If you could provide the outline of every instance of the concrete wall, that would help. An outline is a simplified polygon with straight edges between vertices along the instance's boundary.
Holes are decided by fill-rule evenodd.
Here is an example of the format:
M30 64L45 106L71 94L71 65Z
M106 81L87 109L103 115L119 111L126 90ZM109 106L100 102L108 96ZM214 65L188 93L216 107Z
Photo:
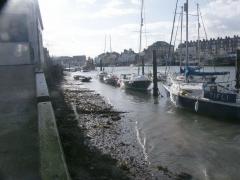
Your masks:
M29 179L40 180L39 165L39 149L38 144L37 111L35 89L35 82L34 71L35 67L32 65L19 65L17 66L0 66L0 119L0 149L5 151L7 153L1 154L0 163L1 170L0 175L0 180L21 179Z
M43 28L41 16L37 0L9 0L6 6L1 14L0 21L0 42L1 40L1 36L7 36L12 33L14 34L17 29L12 28L12 24L16 28L23 24L26 26L27 30L28 39L20 40L18 40L22 38L18 38L17 42L15 41L17 40L9 38L11 39L9 41L5 41L5 42L0 46L5 48L6 49L8 48L8 44L4 47L4 43L28 43L31 48L32 53L35 56L31 56L31 63L33 64L37 64L40 68L44 61L43 45L42 40L42 32ZM3 28L3 25L7 25L8 21L15 18L17 19L18 17L22 17L19 19L13 23L14 22L8 23L9 27ZM23 23L18 23L21 21ZM2 21L2 26L1 24Z
M30 52L30 48L28 43L0 43L0 66L3 65L16 65L31 64Z
M28 160L35 159L37 160L23 170L27 171L23 173L30 178L20 177L20 175L15 175L19 178L7 178L10 179L40 179L35 177L31 178L31 167L35 167L34 172L41 175L41 180L52 180L56 179L61 180L66 180L70 179L64 157L59 136L54 113L51 103L44 74L40 72L35 73L35 69L39 70L44 62L42 39L42 33L43 25L42 25L40 12L37 0L9 0L8 4L1 15L0 24L0 77L1 83L0 90L2 98L0 98L0 110L13 113L20 111L27 117L20 119L21 116L13 116L11 121L21 124L21 121L27 121L31 124L27 124L26 129L21 129L21 131L27 135L24 139L30 138L26 147L18 145L21 141L17 138L14 138L15 145L14 149L22 148L27 150L36 147L31 154L24 154L21 156L18 151L15 154L16 158L14 158L25 162L20 162L12 160L7 161L11 166L15 165L17 169L13 169L11 173L5 173L10 176L17 171L21 171L20 166L27 163L26 157L33 156ZM17 31L21 25L22 24L28 24L23 27L24 34L28 38L23 38L22 31ZM33 132L28 129L35 124L38 124L39 131L36 130ZM16 135L16 137L21 136L20 132L12 130ZM16 17L16 21L11 21L8 17ZM17 17L23 14L28 18L17 18ZM22 108L25 104L29 105L23 111ZM0 160L0 166L3 167L5 162L1 164ZM8 108L10 100L12 102L10 107ZM27 102L22 100L28 97ZM5 123L5 119L2 118L2 122ZM11 169L6 166L6 170ZM35 139L32 141L33 134ZM39 163L40 165L40 169L38 169ZM40 149L37 149L39 144ZM4 25L8 25L7 26L3 28ZM10 128L7 129L9 132Z
M54 113L50 99L46 82L44 74L40 72L36 72L36 92L38 103L38 117L39 131L40 153L40 172L42 180L51 180L55 179L62 180L70 180L70 178L67 167L59 136Z

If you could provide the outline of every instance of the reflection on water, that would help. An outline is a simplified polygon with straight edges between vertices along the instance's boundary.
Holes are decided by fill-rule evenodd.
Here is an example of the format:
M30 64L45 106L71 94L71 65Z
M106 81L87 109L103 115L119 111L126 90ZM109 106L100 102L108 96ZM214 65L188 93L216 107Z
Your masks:
M151 101L152 96L150 91L142 92L132 90L128 89L124 89L124 91L128 97L129 99L130 97L132 101L136 103L144 103L149 101L150 99Z
M194 113L186 111L182 109L176 109L165 95L157 99L152 97L151 93L146 94L141 92L129 91L119 88L112 87L102 83L95 78L92 83L85 84L86 87L95 90L109 100L114 107L120 110L129 112L126 116L130 119L136 121L139 135L139 141L143 148L150 163L152 168L159 166L165 167L174 172L185 172L191 174L196 179L240 179L240 123L236 123L228 122L228 119L224 120L220 120L198 115ZM119 74L128 72L130 68L115 68L115 72ZM228 68L227 70L231 71L231 78L234 78L234 68ZM164 95L164 91L159 84L160 93ZM87 74L95 77L97 72ZM222 70L227 68L217 68L218 71Z

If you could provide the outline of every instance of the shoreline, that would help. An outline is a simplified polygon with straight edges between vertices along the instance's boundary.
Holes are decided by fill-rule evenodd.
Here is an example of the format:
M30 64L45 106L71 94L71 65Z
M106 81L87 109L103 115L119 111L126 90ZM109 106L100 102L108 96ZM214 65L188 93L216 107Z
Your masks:
M148 161L146 157L146 151L140 141L138 131L136 120L129 119L128 112L119 112L111 105L107 103L104 97L92 90L81 87L83 84L78 81L72 81L69 73L67 74L62 82L57 85L57 83L50 91L57 121L57 123L62 144L70 174L73 180L78 179L134 179L139 180L162 179L171 180L169 179L185 180L192 179L192 176L186 173L182 172L175 173L170 171L167 167L159 166L153 167Z
M153 179L151 172L148 166L148 162L145 161L143 152L132 131L135 123L126 119L124 116L125 112L119 112L113 108L110 104L106 103L103 97L91 90L79 87L75 90L73 85L68 86L67 81L63 81L62 84L51 90L51 94L53 102L53 106L55 111L59 132L69 171L73 179L140 179ZM64 87L66 85L69 87Z

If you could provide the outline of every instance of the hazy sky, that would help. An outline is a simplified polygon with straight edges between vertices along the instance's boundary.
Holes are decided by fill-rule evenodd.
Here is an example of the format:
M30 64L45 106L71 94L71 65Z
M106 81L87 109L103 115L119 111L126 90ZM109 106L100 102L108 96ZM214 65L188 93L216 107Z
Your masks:
M51 55L78 55L85 54L94 57L104 51L105 34L108 37L106 50L109 50L109 35L111 34L112 40L112 47L113 51L121 52L122 50L131 48L137 51L139 42L139 32L140 0L39 0L44 26L44 45L49 48ZM213 37L240 34L240 0L189 0L191 14L196 14L196 3L199 2L207 32L208 37ZM144 36L143 47L150 45L156 41L165 41L169 42L174 11L176 0L145 0L145 10L146 32ZM196 39L197 35L197 25L196 16L190 17L190 39ZM186 0L179 0L179 6L183 5ZM201 37L204 38L203 28L201 28Z

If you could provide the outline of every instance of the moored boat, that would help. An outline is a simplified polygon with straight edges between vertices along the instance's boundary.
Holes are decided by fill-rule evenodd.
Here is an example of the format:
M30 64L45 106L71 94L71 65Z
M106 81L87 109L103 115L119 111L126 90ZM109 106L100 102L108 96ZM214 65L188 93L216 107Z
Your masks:
M92 78L90 77L80 75L76 75L72 78L74 78L74 80L80 80L82 82L90 82Z
M142 49L142 34L144 23L143 12L144 6L144 2L145 1L141 0L141 14L140 21L141 19L140 28L140 35L138 59L138 61L141 61L142 73L140 76L140 67L138 67L138 75L134 74L130 75L126 74L121 76L124 77L121 79L123 86L127 89L135 90L140 91L147 91L149 88L152 82L150 78L146 76L144 72L144 68L145 64L144 63L144 59Z
M100 81L104 81L104 76L105 78L108 74L109 73L103 71L102 73L101 71L98 75L98 77Z
M106 76L105 75L103 79L105 83L113 86L119 86L119 79L116 75L110 74Z
M161 82L165 82L167 79L167 75L164 73L158 73L157 76L158 81Z
M124 75L123 79L122 77L122 82L125 88L128 89L136 90L141 91L145 91L149 90L149 88L152 82L150 79L143 75L137 75L133 74L130 76Z
M176 107L187 109L197 113L204 114L220 118L236 119L240 120L240 97L238 93L232 89L229 89L219 84L214 82L215 83L204 83L201 88L199 82L191 87L188 83L184 88L184 85L177 85L177 84L169 86L165 85L163 86L169 95L171 100Z
M217 77L231 74L228 72L207 72L201 71L201 67L190 67L188 63L188 26L186 26L187 30L186 31L187 35L186 46L186 61L185 68L180 67L180 73L168 75L168 81L162 84L164 88L171 101L175 106L193 111L197 113L210 115L215 117L229 119L240 119L240 96L237 90L240 86L236 90L231 86L231 82L216 82ZM237 74L240 74L240 64L238 59L236 64L238 65ZM186 4L185 3L187 19L188 21L188 0ZM239 82L240 76L237 75L237 82Z

